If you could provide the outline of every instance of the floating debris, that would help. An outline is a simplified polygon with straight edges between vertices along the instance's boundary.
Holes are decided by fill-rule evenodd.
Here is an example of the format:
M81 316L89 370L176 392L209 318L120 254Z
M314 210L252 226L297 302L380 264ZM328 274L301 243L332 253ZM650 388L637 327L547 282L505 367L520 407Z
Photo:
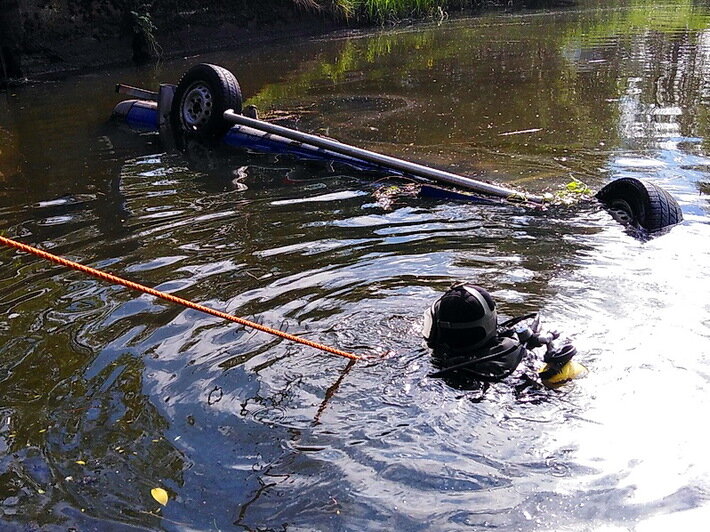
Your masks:
M594 193L590 187L581 181L575 178L571 178L573 180L566 184L565 187L553 193L548 193L543 196L546 202L552 205L571 205L590 198L593 197Z
M391 185L379 187L373 194L378 204L384 209L390 209L397 199L403 197L414 197L418 195L420 189L420 185L412 183L401 185Z
M499 136L506 136L524 134L528 134L537 132L542 131L542 128L533 128L529 129L523 130L504 132L505 133L500 133Z

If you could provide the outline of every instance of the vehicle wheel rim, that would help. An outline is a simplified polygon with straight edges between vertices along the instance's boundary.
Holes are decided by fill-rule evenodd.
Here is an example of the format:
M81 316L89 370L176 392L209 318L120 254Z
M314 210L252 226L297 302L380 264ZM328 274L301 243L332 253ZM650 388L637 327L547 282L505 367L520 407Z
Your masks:
M630 205L626 201L619 199L614 200L610 206L610 210L614 218L623 224L631 224L634 220L633 211Z
M182 117L186 126L195 129L205 126L212 115L213 109L213 97L209 88L203 82L198 82L189 87L182 101Z

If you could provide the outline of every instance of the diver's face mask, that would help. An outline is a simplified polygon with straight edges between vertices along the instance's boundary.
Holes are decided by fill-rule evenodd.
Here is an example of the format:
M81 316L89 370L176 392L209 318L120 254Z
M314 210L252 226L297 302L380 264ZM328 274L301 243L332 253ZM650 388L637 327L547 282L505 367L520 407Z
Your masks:
M497 314L495 308L495 303L489 293L481 288L470 284L460 283L455 285L430 307L425 313L422 334L430 348L452 355L469 354L484 347L496 337L497 327Z

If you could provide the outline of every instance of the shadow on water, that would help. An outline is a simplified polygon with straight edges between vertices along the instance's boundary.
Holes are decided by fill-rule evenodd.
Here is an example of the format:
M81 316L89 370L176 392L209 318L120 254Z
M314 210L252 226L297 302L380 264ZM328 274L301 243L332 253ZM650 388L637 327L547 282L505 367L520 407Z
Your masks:
M586 1L576 9L466 19L373 33L357 33L287 46L200 57L234 70L250 103L313 132L543 193L578 177L595 189L615 177L645 177L674 193L687 221L656 240L635 241L594 203L539 212L508 205L482 206L401 198L388 210L376 202L374 176L273 157L206 152L166 153L154 137L126 132L104 122L116 98L109 93L116 80L142 85L178 78L188 61L165 64L157 70L121 71L21 89L0 106L0 208L4 234L200 303L366 356L354 364L114 287L6 250L0 251L0 506L6 527L184 529L519 529L656 529L694 524L708 513L708 488L703 429L694 414L707 408L708 316L708 215L708 14L694 2L621 6ZM490 290L506 316L541 310L545 324L572 337L590 376L558 391L515 393L515 377L481 393L457 390L427 376L432 363L418 336L422 312L454 279L472 279ZM160 485L171 498L163 508L149 494Z

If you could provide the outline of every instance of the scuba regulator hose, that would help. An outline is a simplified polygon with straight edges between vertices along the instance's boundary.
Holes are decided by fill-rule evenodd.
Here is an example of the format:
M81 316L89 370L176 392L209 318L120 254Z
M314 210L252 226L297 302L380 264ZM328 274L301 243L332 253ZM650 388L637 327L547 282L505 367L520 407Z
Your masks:
M528 351L545 345L546 351L543 358L545 365L539 370L538 375L542 383L549 388L556 388L568 381L582 376L587 373L587 369L572 359L577 353L576 349L568 340L559 346L554 343L560 337L560 333L555 330L542 334L539 314L535 313L510 320L501 324L502 329L507 327L509 331L511 326L518 324L526 319L534 318L529 326L518 327L512 331L520 343L524 345ZM510 332L502 332L501 334L510 334Z

